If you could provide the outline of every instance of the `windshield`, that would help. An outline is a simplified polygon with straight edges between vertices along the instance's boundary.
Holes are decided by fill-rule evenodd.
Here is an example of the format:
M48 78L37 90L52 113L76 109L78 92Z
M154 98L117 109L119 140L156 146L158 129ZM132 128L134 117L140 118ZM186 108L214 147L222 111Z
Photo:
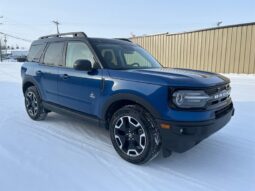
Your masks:
M95 48L96 48L99 54L98 54L105 68L119 70L131 69L152 68L161 68L162 66L147 52L143 49L141 47L137 46L118 44L97 44Z

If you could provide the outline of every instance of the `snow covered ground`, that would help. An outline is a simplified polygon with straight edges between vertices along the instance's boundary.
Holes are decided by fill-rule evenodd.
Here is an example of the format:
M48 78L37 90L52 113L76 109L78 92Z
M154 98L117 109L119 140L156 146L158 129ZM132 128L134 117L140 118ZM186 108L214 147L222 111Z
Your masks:
M186 153L180 154L174 154L168 158L159 157L145 165L139 166L130 164L121 159L114 150L110 142L109 136L107 131L82 120L52 113L48 116L47 120L39 122L32 121L25 112L21 88L20 63L0 63L0 191L20 191L95 190L105 191L126 190L145 190L192 191L241 190L250 191L255 190L255 85L255 76L237 75L228 75L232 81L232 95L236 110L235 116L227 126Z

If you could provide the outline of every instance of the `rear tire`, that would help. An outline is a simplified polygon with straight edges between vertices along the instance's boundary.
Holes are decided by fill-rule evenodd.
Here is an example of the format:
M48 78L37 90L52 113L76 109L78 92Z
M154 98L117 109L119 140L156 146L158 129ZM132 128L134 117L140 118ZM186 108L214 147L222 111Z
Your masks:
M42 100L36 87L35 86L32 86L28 87L24 94L25 98L25 104L26 110L28 114L31 119L39 121L40 120L44 120L46 117L48 112L45 110L42 104Z
M118 154L125 160L132 163L137 164L142 164L147 162L151 160L157 156L160 150L161 143L160 138L159 130L154 119L148 111L141 107L137 105L127 105L116 111L112 117L109 126L111 140L114 147Z

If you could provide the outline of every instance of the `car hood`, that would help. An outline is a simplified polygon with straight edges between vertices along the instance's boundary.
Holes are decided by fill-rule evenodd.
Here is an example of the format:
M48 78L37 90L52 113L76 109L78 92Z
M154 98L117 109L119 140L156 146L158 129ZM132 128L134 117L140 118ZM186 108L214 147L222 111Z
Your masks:
M109 70L109 75L113 78L119 78L117 79L136 81L138 82L155 84L164 85L187 87L204 87L213 86L221 84L229 83L229 79L219 74L214 73L195 70L188 69L170 68L152 68L150 69L141 69L119 70Z

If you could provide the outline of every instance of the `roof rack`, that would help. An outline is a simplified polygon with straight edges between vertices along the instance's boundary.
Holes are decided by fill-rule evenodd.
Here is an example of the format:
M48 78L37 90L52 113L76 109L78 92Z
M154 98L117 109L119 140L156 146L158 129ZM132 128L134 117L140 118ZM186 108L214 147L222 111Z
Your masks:
M129 39L125 38L115 38L115 39L124 41L131 42L131 43L133 42Z
M83 32L70 32L68 33L62 33L49 35L40 37L39 39L54 38L59 37L70 36L70 35L74 37L87 37L87 35Z

